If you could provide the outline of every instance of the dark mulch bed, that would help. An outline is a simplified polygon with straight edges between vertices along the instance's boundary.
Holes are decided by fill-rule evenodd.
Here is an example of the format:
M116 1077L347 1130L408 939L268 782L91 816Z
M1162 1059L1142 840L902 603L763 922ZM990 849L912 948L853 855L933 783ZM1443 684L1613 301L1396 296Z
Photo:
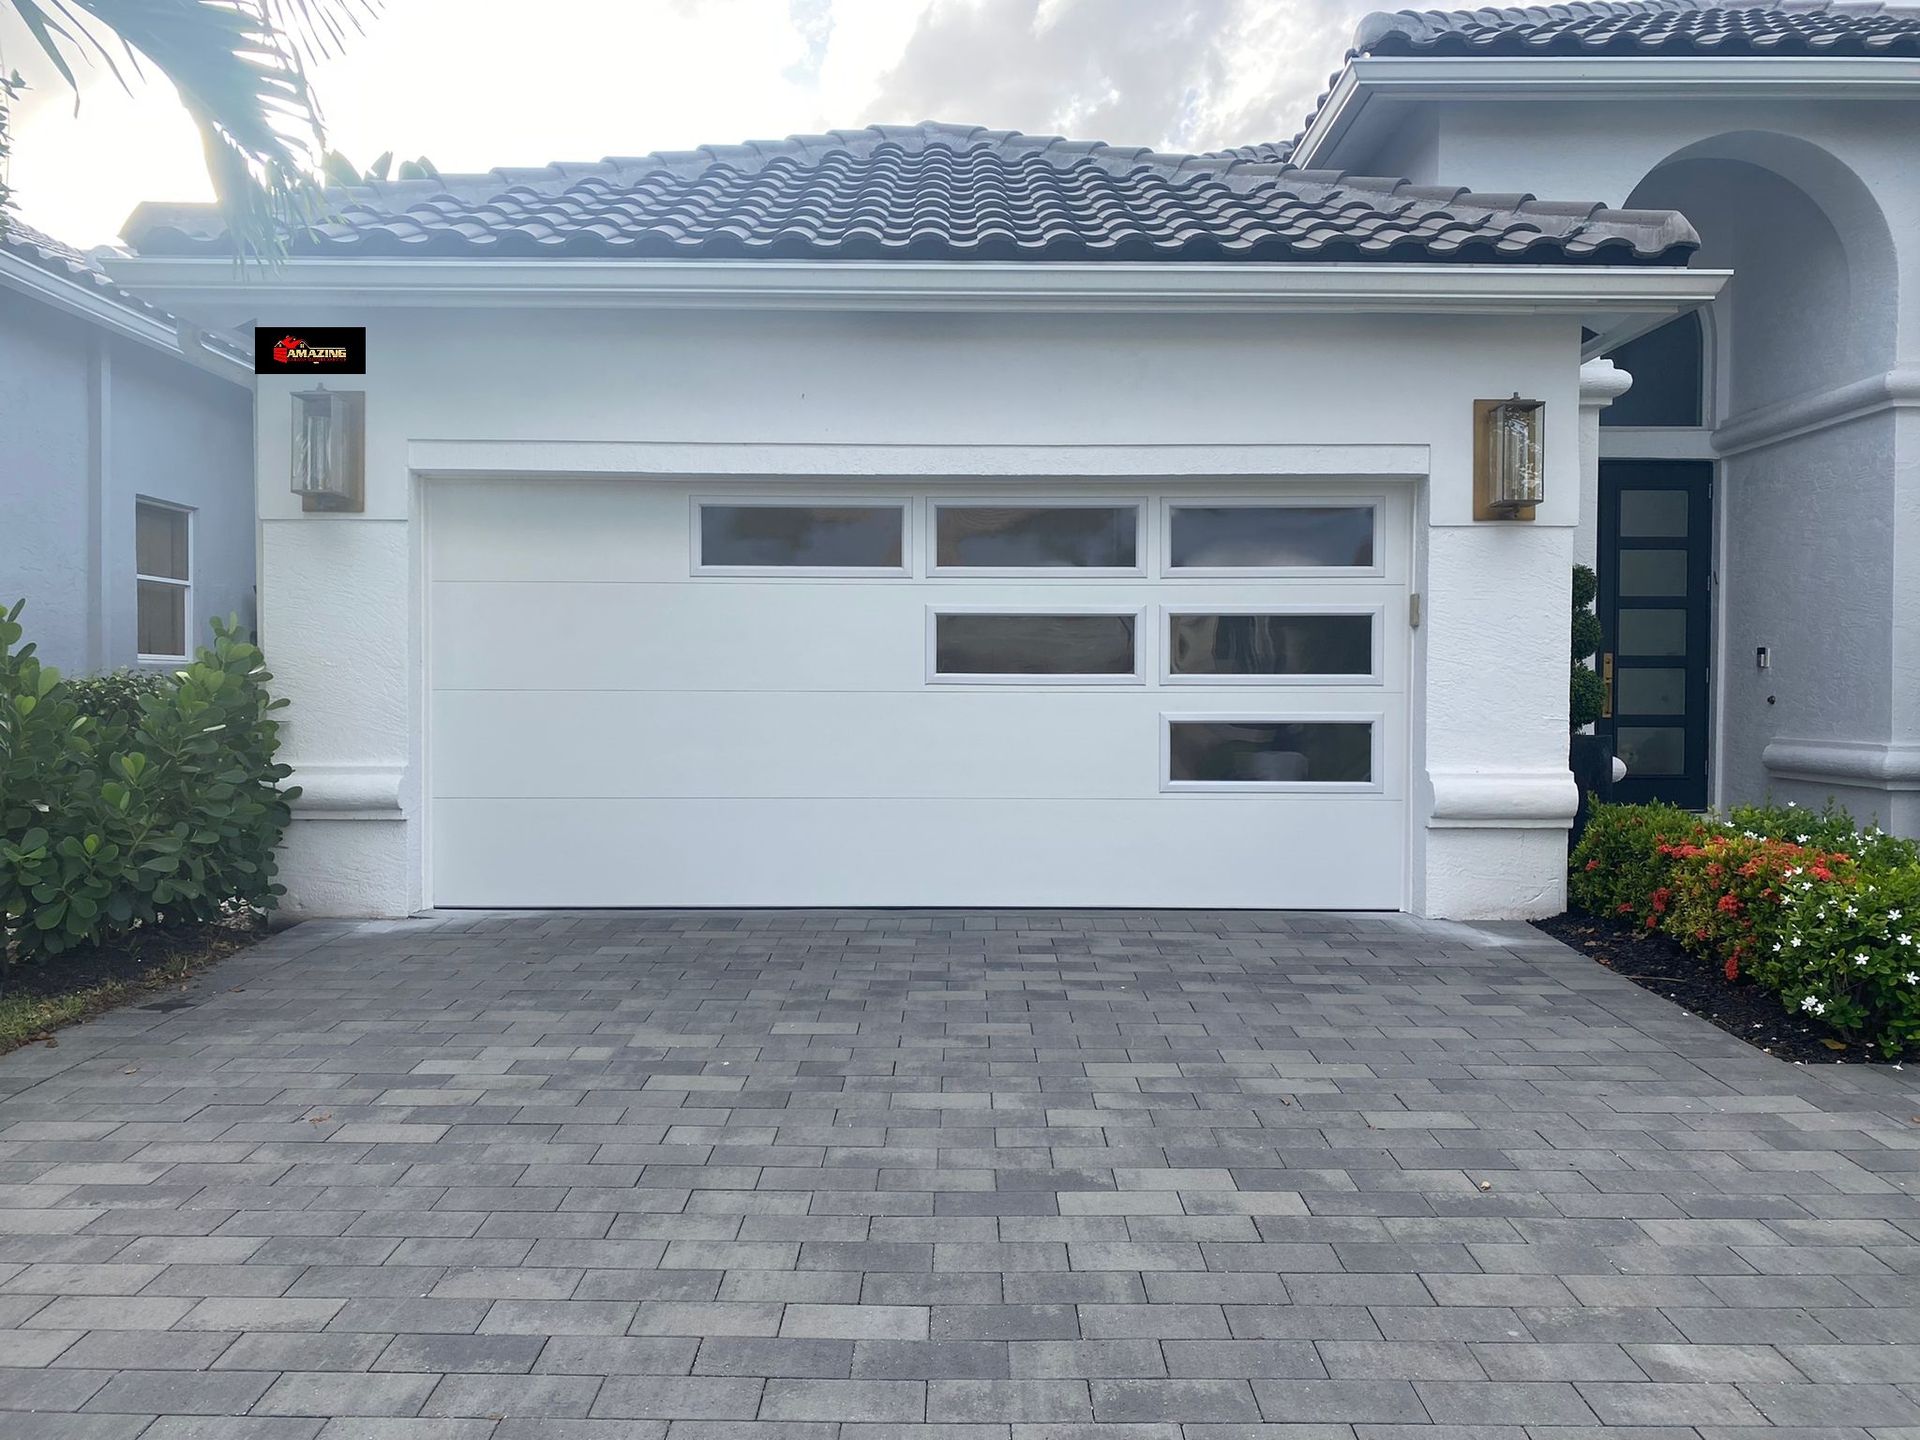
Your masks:
M1726 1032L1777 1058L1810 1064L1884 1063L1890 1058L1870 1044L1847 1043L1828 1026L1812 1018L1786 1012L1777 996L1752 984L1727 981L1720 963L1690 954L1668 935L1573 912L1532 923L1560 942L1582 951L1601 965L1705 1019Z
M148 1008L168 1008L173 1002L169 992L206 967L256 942L267 933L265 917L247 913L196 926L135 931L108 944L78 949L44 962L15 961L0 974L0 1052L31 1042L54 1043L51 1031L123 1004L142 1003Z

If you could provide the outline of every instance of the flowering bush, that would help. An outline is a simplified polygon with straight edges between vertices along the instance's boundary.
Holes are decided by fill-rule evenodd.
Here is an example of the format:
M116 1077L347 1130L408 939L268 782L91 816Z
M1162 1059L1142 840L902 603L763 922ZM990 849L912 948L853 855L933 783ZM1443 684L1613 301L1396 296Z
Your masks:
M1920 1042L1920 852L1911 841L1856 827L1843 811L1830 809L1818 816L1794 807L1739 809L1726 822L1702 818L1664 806L1599 806L1571 861L1571 895L1577 908L1669 934L1688 950L1721 961L1729 981L1753 982L1780 996L1786 1009L1820 1018L1842 1035L1871 1041L1894 1056Z
M1570 893L1573 906L1589 913L1649 925L1665 910L1668 898L1660 892L1667 887L1671 861L1661 848L1670 844L1695 843L1706 836L1706 821L1674 805L1597 805L1571 859Z

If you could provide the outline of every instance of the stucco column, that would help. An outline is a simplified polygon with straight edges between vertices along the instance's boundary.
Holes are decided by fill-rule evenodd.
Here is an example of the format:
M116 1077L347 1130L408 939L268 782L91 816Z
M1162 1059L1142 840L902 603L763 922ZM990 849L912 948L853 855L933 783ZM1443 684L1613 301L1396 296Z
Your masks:
M1632 375L1617 367L1610 359L1600 358L1582 364L1579 377L1580 510L1574 545L1574 562L1594 568L1597 561L1598 503L1601 413L1633 386Z

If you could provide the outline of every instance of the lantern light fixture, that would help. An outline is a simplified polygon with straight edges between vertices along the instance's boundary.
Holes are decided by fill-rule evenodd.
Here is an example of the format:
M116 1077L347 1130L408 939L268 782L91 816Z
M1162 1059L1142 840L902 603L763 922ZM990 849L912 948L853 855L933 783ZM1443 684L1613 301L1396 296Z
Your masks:
M364 510L365 392L330 391L323 384L314 390L293 393L293 421L291 487L306 512L358 512Z
M1477 520L1534 520L1536 507L1544 501L1544 401L1522 398L1517 392L1510 399L1475 401L1475 466L1474 515Z

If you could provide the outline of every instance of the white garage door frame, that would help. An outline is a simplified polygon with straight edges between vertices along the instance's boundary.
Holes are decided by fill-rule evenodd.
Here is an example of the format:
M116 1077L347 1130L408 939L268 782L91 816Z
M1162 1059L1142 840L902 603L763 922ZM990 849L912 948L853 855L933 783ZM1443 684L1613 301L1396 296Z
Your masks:
M1429 458L1425 445L940 446L496 441L416 441L408 448L413 484L416 642L413 783L409 786L425 900L436 904L432 724L433 577L430 563L433 496L446 482L480 479L538 482L618 478L635 483L707 484L716 495L731 481L761 494L829 492L836 478L870 495L875 484L891 482L906 494L1017 484L1022 503L1056 494L1062 499L1089 495L1088 484L1159 485L1170 491L1206 495L1210 484L1225 487L1221 493L1258 483L1361 499L1386 493L1408 517L1395 529L1406 538L1405 583L1417 593L1424 573L1424 490ZM1399 860L1401 909L1409 904L1421 822L1416 812L1418 739L1421 732L1418 630L1404 651L1406 711L1399 744L1407 821ZM929 520L932 504L915 505L916 532Z

